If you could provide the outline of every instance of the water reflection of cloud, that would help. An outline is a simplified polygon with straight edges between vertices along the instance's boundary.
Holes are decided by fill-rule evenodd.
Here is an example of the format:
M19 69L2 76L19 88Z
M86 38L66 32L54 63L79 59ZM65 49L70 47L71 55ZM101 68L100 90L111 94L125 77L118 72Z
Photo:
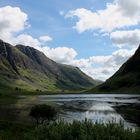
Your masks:
M98 103L94 104L90 109L89 107L89 110L98 111L114 111L114 110L111 106L110 104L106 103Z
M97 112L99 111L93 111L95 112L91 111L93 112L88 111L86 112L85 113L85 118L92 120L94 122L104 123L113 122L111 121L118 123L121 121L124 121L122 117L118 114L116 112L112 112L108 111L110 112L105 111L101 111Z

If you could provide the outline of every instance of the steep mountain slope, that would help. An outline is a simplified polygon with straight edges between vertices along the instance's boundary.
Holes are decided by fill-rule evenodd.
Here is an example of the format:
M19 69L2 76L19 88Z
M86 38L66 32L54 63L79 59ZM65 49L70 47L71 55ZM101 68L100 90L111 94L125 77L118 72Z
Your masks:
M23 89L34 90L38 89L41 90L60 90L64 89L71 90L76 90L86 88L88 88L97 84L98 82L95 81L82 72L79 68L71 66L59 64L46 57L43 53L33 48L26 46L21 45L13 46L0 40L0 87L11 87L13 88L18 87Z
M89 92L117 92L134 93L140 93L140 45L139 47L135 53L127 62L123 64L119 70L110 78L104 83L99 86L96 87L90 90Z

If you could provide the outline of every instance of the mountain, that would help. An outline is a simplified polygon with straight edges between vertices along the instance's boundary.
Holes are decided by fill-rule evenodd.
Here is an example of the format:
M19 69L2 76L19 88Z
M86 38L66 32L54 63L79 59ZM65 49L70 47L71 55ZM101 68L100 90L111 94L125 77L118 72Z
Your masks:
M140 46L139 46L135 53L127 62L123 64L119 70L110 78L104 83L88 91L91 92L115 92L122 93L120 92L127 93L140 93Z
M98 84L98 82L94 80L85 74L77 67L56 63L56 62L52 60L47 57L41 52L33 48L28 46L20 45L13 46L7 43L0 40L0 89L15 88L19 88L29 90L40 90L44 91L47 90L51 91L56 90L78 90L88 88L94 86Z

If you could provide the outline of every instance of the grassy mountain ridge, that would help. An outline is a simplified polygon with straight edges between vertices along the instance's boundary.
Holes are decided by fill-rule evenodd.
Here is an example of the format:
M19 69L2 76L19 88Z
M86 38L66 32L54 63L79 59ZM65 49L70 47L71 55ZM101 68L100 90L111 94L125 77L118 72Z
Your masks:
M127 61L123 64L117 72L104 83L90 90L89 92L115 92L132 93L140 93L140 46L139 46L134 55Z
M43 53L33 48L28 46L20 45L13 46L0 40L0 86L1 88L6 87L13 88L18 87L24 89L30 90L34 90L39 89L44 91L45 90L77 90L87 88L94 86L98 84L98 82L97 82L82 72L79 68L62 64L59 64L45 56Z

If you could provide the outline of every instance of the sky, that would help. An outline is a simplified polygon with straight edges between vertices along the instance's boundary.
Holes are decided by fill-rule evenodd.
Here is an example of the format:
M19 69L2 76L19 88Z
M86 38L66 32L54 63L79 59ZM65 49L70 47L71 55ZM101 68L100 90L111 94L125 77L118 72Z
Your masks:
M79 67L85 73L95 79L103 80L103 81L107 79L115 73L125 61L133 55L135 51L138 47L140 43L140 0L66 0L60 0L62 1L54 0L0 0L0 39L5 41L14 45L21 44L33 47L44 53L48 57L59 63L67 64Z

